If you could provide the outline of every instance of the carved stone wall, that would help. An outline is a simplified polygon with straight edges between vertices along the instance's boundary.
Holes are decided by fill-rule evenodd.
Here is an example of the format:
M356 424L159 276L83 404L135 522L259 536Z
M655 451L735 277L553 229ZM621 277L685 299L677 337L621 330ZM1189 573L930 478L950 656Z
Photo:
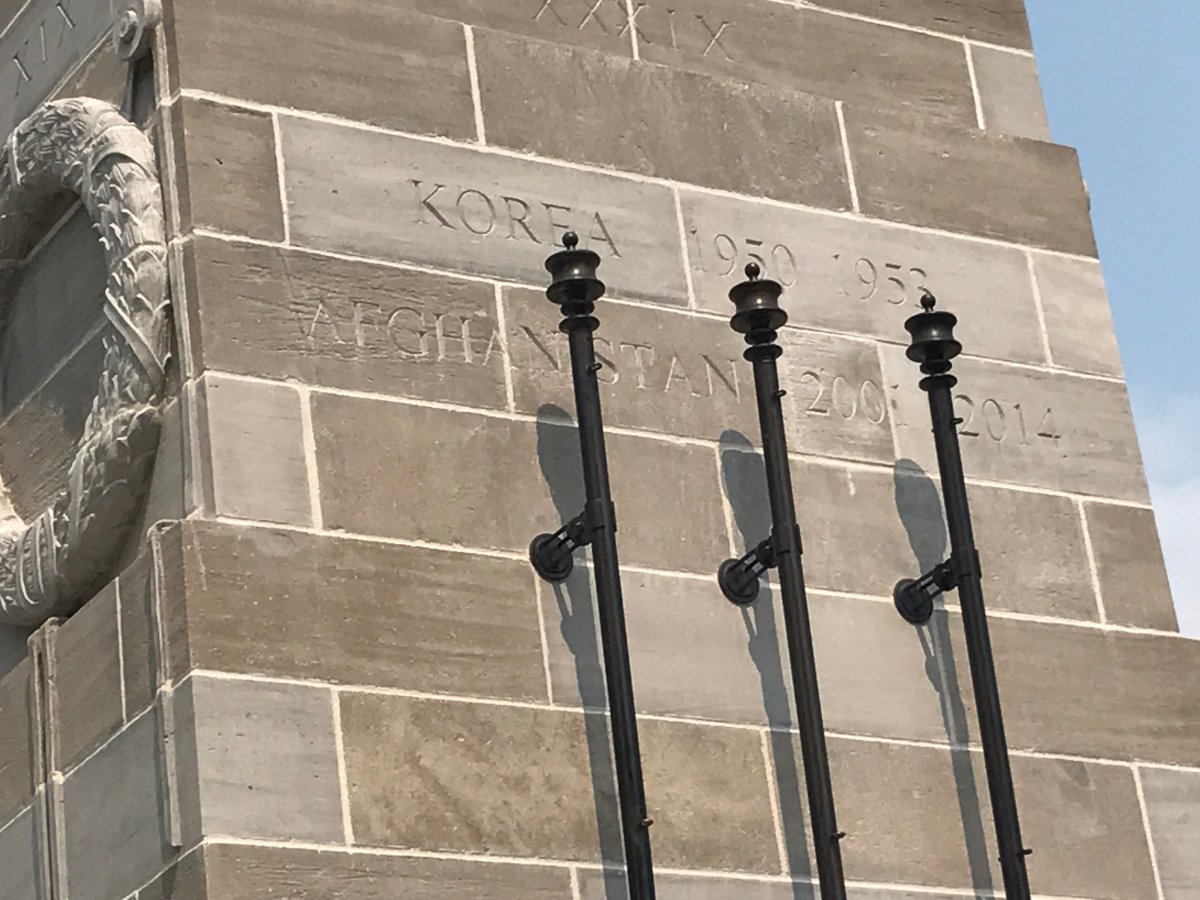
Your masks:
M422 897L617 900L620 852L594 605L586 566L559 591L537 581L524 558L528 540L582 505L565 345L544 295L542 261L568 226L605 259L599 345L659 893L662 898L812 898L808 826L778 609L767 594L745 614L723 600L713 577L720 560L768 531L753 393L724 297L733 278L754 258L787 285L786 405L847 877L856 900L988 896L1001 888L958 613L952 604L916 631L894 613L891 585L941 559L947 546L927 419L901 325L926 286L962 318L959 411L1032 883L1037 896L1097 900L1184 900L1200 892L1194 819L1200 811L1200 644L1177 633L1075 151L1051 143L1021 0L858 0L632 0L348 0L170 0L154 50L160 112L151 121L165 183L180 398L163 423L172 452L159 451L150 522L166 517L118 579L70 619L38 630L33 655L0 681L1 793L0 872L15 872L19 900L152 900Z

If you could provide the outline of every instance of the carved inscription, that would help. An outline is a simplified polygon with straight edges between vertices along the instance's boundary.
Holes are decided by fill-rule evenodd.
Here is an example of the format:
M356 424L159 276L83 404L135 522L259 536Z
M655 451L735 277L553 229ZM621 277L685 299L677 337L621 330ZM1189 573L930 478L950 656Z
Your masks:
M505 240L529 242L538 245L555 245L566 231L575 230L590 249L620 259L623 255L601 212L578 209L572 206L497 192L489 193L474 187L455 186L413 178L410 182L416 224L452 231L464 232L480 237L497 237Z
M23 87L31 82L36 74L46 67L52 58L58 56L67 42L68 33L76 29L76 24L68 11L65 2L56 2L48 9L42 12L33 28L33 32L12 55L11 63L14 71L10 73L10 84L16 85L10 94L15 98L20 95Z
M847 421L862 419L876 426L882 426L887 419L887 408L884 394L878 383L870 379L857 379L823 370L805 369L798 379L802 407L806 415L821 417L837 416Z
M531 0L531 8L535 8L534 22L550 21L560 27L581 31L592 29L607 35L624 36L634 33L640 45L663 45L675 50L731 61L735 58L727 42L735 22L675 7L685 4L650 3L634 0L627 4L626 0Z

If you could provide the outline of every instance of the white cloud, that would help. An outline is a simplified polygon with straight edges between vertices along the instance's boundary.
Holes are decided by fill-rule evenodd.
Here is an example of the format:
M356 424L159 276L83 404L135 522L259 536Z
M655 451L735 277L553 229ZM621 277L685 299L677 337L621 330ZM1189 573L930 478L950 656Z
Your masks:
M1138 418L1137 426L1174 600L1182 632L1200 639L1200 490L1200 396L1172 397L1154 412Z

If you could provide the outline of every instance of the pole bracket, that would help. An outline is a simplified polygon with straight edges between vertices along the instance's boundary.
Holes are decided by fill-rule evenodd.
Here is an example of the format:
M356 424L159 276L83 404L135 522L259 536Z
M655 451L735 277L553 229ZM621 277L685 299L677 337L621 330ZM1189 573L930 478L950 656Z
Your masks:
M967 577L982 578L982 569L978 552L974 551L966 560L956 554L917 579L903 579L896 584L893 594L895 606L904 619L913 625L924 625L932 618L934 600L945 592L956 589Z
M592 543L595 533L610 528L616 532L615 504L588 501L583 512L570 520L553 534L543 533L536 536L529 546L529 557L531 564L539 576L550 583L558 584L566 581L573 570L574 563L573 554L575 550Z
M725 597L732 603L738 606L749 606L757 599L760 589L760 577L767 571L777 567L778 560L772 538L767 538L740 558L731 558L724 561L718 569L718 583Z

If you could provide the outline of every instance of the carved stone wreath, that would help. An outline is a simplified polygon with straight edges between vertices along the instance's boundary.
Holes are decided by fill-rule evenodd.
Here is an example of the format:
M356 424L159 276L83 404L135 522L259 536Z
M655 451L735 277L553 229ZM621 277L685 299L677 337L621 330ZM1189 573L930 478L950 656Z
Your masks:
M113 106L97 100L74 98L44 104L17 127L6 144L0 168L0 267L16 267L30 242L35 212L54 196L70 191L79 197L99 235L107 266L104 310L117 335L105 339L104 369L67 480L48 508L28 523L10 520L0 526L0 623L31 626L78 608L108 574L138 515L158 444L169 335L165 232L160 186L152 146L143 133Z

